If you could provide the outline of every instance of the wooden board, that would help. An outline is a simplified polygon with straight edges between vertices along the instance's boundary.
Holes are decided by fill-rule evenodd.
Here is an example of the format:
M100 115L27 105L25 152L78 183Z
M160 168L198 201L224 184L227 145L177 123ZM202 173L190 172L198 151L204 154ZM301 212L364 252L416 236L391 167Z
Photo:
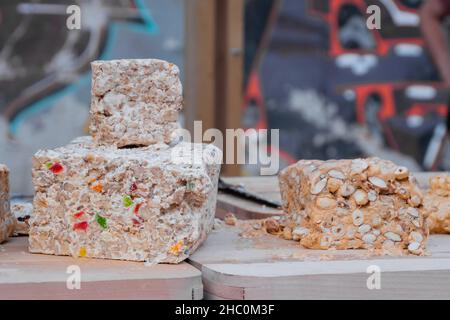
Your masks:
M264 206L257 203L224 193L219 192L217 206L216 216L222 218L228 212L232 212L240 219L257 219L264 218L268 216L279 215L283 215L282 211ZM279 189L277 176L267 176L263 177L224 177L223 180L228 183L237 185L241 185L250 192L253 192L263 196L266 198L280 202L281 198ZM428 173L413 173L417 180L422 189L427 189L429 184L429 178L440 173L437 172L430 172Z
M280 210L274 209L254 202L221 192L218 193L217 204L216 217L223 218L226 213L231 212L241 219L259 219L274 215L280 215L284 213ZM275 176L263 176L259 177L221 177L226 182L235 185L241 185L248 191L262 196L272 200L281 201L278 183L278 178Z
M211 299L391 299L450 299L450 235L437 235L430 238L428 247L430 256L422 257L408 256L402 257L370 256L367 250L352 250L332 251L312 250L301 248L296 242L284 240L268 235L254 239L245 239L239 236L240 230L236 227L225 226L220 230L213 232L196 253L188 261L201 270L206 298ZM381 289L368 290L367 281L372 274L367 273L367 268L373 265L378 266L381 272L380 277Z
M203 299L203 289L200 271L186 263L175 265L164 264L151 266L146 266L142 263L121 261L64 257L28 253L27 249L28 241L26 237L11 238L7 243L0 245L0 299L186 299ZM69 290L66 285L68 278L74 273L67 273L68 266L79 266L81 278L81 288Z
M241 228L226 226L213 232L202 246L188 261L201 270L205 289L205 298L210 299L446 299L450 298L450 235L431 235L428 246L429 256L423 257L408 256L404 257L372 256L365 250L352 250L332 251L312 250L301 248L297 242L284 240L268 235L252 239L245 239L240 236ZM278 215L284 213L229 195L219 194L217 216L221 217L226 211L233 212L240 220L263 218L269 215ZM243 185L248 191L257 193L273 200L280 200L277 177L235 177L223 179L229 183ZM377 265L381 271L381 290L369 290L366 283L369 275L366 268L371 265ZM422 189L428 188L429 177L439 173L415 173Z

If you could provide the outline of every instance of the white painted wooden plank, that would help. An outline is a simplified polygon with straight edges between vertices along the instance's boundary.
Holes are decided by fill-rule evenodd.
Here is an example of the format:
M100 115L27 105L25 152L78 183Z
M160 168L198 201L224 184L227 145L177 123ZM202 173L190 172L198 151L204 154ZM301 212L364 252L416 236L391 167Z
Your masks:
M216 283L214 288L209 284L205 284L205 289L208 294L205 298L212 297L226 299L245 299L249 300L258 299L274 300L279 299L450 299L449 271L445 271L422 271L417 273L405 272L382 272L380 279L380 289L368 290L367 281L370 274L364 273L345 274L341 275L331 274L287 278L282 281L260 281L258 285L248 287L245 282L241 282L239 288ZM217 277L215 281L221 281Z
M11 239L6 243L0 246L0 299L203 299L203 288L200 271L186 262L176 265L163 265L145 266L144 263L97 259L78 258L33 254L28 253L27 246L28 240L25 236ZM81 290L68 290L66 283L69 276L67 272L69 266L79 266L81 274Z
M225 284L234 286L239 285L239 277L247 278L248 277L262 278L266 279L273 278L314 275L339 274L365 273L368 267L375 265L379 267L382 272L423 271L429 271L450 270L450 259L425 259L421 258L413 259L404 258L394 259L383 259L354 260L344 261L320 261L312 262L306 261L296 262L292 261L288 262L255 263L235 264L207 264L202 267L212 270L217 273L226 275L231 274L234 276Z
M269 283L259 287L251 287L245 289L245 299L251 300L256 299L450 299L450 271L439 271L403 272L386 272L381 274L380 281L381 286L379 290L375 289L369 290L367 286L367 280L370 275L365 273L338 275L321 275L302 277L288 283L276 284Z
M231 299L226 299L222 297L220 297L206 291L205 291L204 295L204 299L207 300L229 300ZM241 298L240 300L242 300Z

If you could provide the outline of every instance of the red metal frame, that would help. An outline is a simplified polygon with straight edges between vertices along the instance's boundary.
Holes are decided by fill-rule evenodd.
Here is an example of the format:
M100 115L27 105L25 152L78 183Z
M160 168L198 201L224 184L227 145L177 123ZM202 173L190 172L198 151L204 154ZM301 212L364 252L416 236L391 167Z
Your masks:
M394 96L394 91L404 89L409 86L414 85L425 85L430 86L436 89L441 89L445 86L441 83L427 83L406 82L402 83L376 83L357 85L350 88L355 91L356 97L356 111L357 121L361 124L365 124L365 103L368 97L373 94L378 94L382 101L379 116L379 120L382 122L398 113ZM448 108L445 103L424 103L415 103L406 111L406 115L410 115L417 114L424 115L430 112L435 112L443 117L447 116Z

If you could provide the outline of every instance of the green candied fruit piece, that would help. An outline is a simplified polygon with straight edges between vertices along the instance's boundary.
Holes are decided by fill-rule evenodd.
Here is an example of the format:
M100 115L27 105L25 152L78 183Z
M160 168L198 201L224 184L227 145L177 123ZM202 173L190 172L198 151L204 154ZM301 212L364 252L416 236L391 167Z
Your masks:
M50 162L46 162L45 165L47 169L50 169L52 167L53 163L54 162L48 161Z
M104 229L108 228L107 227L107 220L104 216L103 218L98 212L95 217L97 223Z
M195 183L193 182L188 182L186 186L187 190L193 190L195 187Z
M134 203L130 196L128 195L124 195L122 199L124 207L128 208L129 207L133 205Z

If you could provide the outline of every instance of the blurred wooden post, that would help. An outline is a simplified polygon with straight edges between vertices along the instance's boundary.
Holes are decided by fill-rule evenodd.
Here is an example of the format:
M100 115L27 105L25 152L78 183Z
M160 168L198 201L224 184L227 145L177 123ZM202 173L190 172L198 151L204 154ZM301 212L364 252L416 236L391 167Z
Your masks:
M203 130L210 128L218 128L225 134L225 129L236 129L241 127L241 116L243 69L244 0L187 0L186 11L186 19L185 100L186 126L192 133L194 120L202 120ZM240 175L240 165L224 165L221 172L225 175Z
M215 17L216 7L216 0L186 0L186 23L185 40L186 44L185 71L184 87L186 127L193 135L193 127L195 119L203 121L203 130L215 127L215 92L216 88L215 83L215 53L216 21Z

